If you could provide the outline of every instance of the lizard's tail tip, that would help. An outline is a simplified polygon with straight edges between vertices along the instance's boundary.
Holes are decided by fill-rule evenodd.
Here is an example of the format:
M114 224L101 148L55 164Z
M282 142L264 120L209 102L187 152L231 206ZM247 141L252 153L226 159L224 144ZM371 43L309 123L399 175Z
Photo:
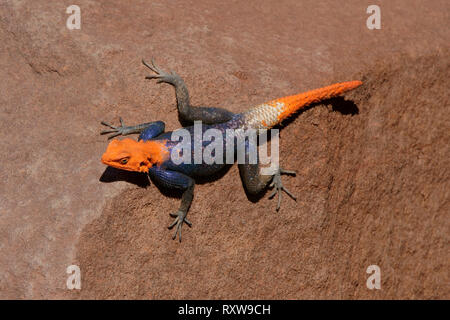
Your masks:
M348 90L352 90L362 85L363 83L363 82L359 80L355 80L353 81L349 81L344 83L346 86Z

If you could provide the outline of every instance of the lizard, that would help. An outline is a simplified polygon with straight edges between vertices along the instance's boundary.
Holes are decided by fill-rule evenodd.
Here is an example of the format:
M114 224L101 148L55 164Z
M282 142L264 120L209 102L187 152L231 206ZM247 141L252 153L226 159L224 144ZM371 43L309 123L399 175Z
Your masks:
M222 170L226 163L186 163L177 164L172 161L170 154L179 142L171 140L172 131L165 132L165 123L161 121L154 121L131 126L125 126L121 117L119 126L114 126L102 120L101 124L110 128L101 132L101 134L110 134L108 140L121 135L139 134L137 141L129 138L121 140L115 139L110 141L101 159L103 164L122 170L147 173L153 181L165 188L181 190L182 194L180 208L174 213L169 214L175 219L168 229L176 228L172 239L178 238L181 243L182 227L185 222L190 228L192 224L186 217L194 196L195 179L204 176L210 176ZM250 129L261 130L267 130L279 124L284 120L306 106L337 96L362 85L361 81L350 81L333 84L325 87L277 99L257 106L241 113L233 113L225 109L216 107L191 106L188 89L183 79L173 71L167 72L160 68L152 58L151 64L142 60L143 65L153 72L144 79L155 80L159 83L166 83L174 86L179 119L192 125L196 121L202 121L202 132L212 128L219 130L224 134L227 129L242 130ZM296 175L294 171L286 170L278 166L272 175L262 174L259 159L254 163L249 163L249 153L253 143L245 139L245 163L237 163L242 182L248 193L254 195L262 193L266 188L274 188L269 198L278 194L277 212L280 207L282 191L286 192L292 199L296 200L295 196L282 184L281 175ZM183 128L190 132L193 141L194 126L190 125ZM203 149L209 142L202 142Z

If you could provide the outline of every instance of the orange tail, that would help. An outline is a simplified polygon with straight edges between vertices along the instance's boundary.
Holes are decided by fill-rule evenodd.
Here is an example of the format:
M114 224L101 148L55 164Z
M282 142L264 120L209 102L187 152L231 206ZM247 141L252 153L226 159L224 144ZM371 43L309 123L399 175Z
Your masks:
M278 122L280 122L287 117L301 108L317 102L335 97L340 95L346 92L356 88L363 84L361 81L350 81L346 82L339 83L298 94L296 95L284 97L273 101L268 104L272 104L283 103L284 107L278 116Z
M343 93L356 88L363 84L361 81L350 81L335 84L295 95L280 98L258 106L246 112L245 114L247 122L252 128L258 129L269 128L274 126L286 118L300 109L314 103L341 95Z

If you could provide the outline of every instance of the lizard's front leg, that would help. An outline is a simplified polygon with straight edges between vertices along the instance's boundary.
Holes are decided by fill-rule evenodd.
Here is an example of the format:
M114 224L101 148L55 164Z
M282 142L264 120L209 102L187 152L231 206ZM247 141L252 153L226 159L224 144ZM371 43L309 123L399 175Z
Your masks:
M190 104L190 100L188 90L183 80L179 75L172 71L169 73L163 70L156 65L153 59L150 65L143 60L141 62L155 74L146 76L146 79L156 79L158 83L164 82L174 86L177 102L177 106L180 118L186 121L191 122L199 120L206 124L222 123L231 120L234 115L232 112L221 108L213 107L207 107L193 106Z
M180 243L181 242L182 230L183 223L188 224L190 228L192 225L190 221L186 217L188 211L193 199L195 182L192 178L182 173L174 171L161 169L157 167L153 167L149 169L149 175L154 179L162 186L166 188L174 188L183 190L183 193L180 207L175 213L171 213L170 216L174 217L175 219L169 227L171 229L176 226L174 236L173 234L173 239L175 239L178 233Z
M117 136L122 135L136 134L140 133L139 141L141 139L147 140L151 138L155 137L164 132L165 126L164 122L160 121L157 121L139 124L134 126L125 126L123 122L122 118L119 118L120 126L114 126L106 122L102 121L101 124L110 128L109 130L105 130L100 133L101 135L110 134L107 139L111 139Z
M194 184L190 185L183 193L180 207L176 213L171 213L170 216L176 219L173 222L168 228L171 229L176 226L174 234L172 238L175 239L178 233L179 237L179 241L181 242L182 232L182 226L184 221L189 227L192 227L192 224L186 217L188 210L193 199L194 191Z

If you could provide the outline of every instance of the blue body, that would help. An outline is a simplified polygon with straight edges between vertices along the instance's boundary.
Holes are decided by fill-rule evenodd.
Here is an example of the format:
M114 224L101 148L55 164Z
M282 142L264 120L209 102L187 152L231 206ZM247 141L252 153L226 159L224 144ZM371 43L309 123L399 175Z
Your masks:
M185 189L193 182L192 177L207 176L216 173L222 169L226 164L224 159L221 164L208 164L203 161L199 164L194 164L194 145L195 141L194 130L194 125L182 128L189 131L191 139L191 149L192 155L190 164L180 163L182 164L175 164L170 157L159 166L154 166L149 169L149 175L160 183L165 187ZM149 141L147 140L160 141L166 141L165 144L170 154L179 141L171 141L172 131L163 133L165 126L163 122L157 121L144 130L140 135L138 140ZM208 125L202 125L202 137L206 130L213 128L218 130L222 133L224 149L223 152L224 158L226 154L227 145L225 137L227 129L236 129L243 126L244 120L242 114L235 114L231 120L223 123ZM202 141L202 147L203 149L211 143L211 141ZM236 139L234 139L233 148L235 152L236 149Z

